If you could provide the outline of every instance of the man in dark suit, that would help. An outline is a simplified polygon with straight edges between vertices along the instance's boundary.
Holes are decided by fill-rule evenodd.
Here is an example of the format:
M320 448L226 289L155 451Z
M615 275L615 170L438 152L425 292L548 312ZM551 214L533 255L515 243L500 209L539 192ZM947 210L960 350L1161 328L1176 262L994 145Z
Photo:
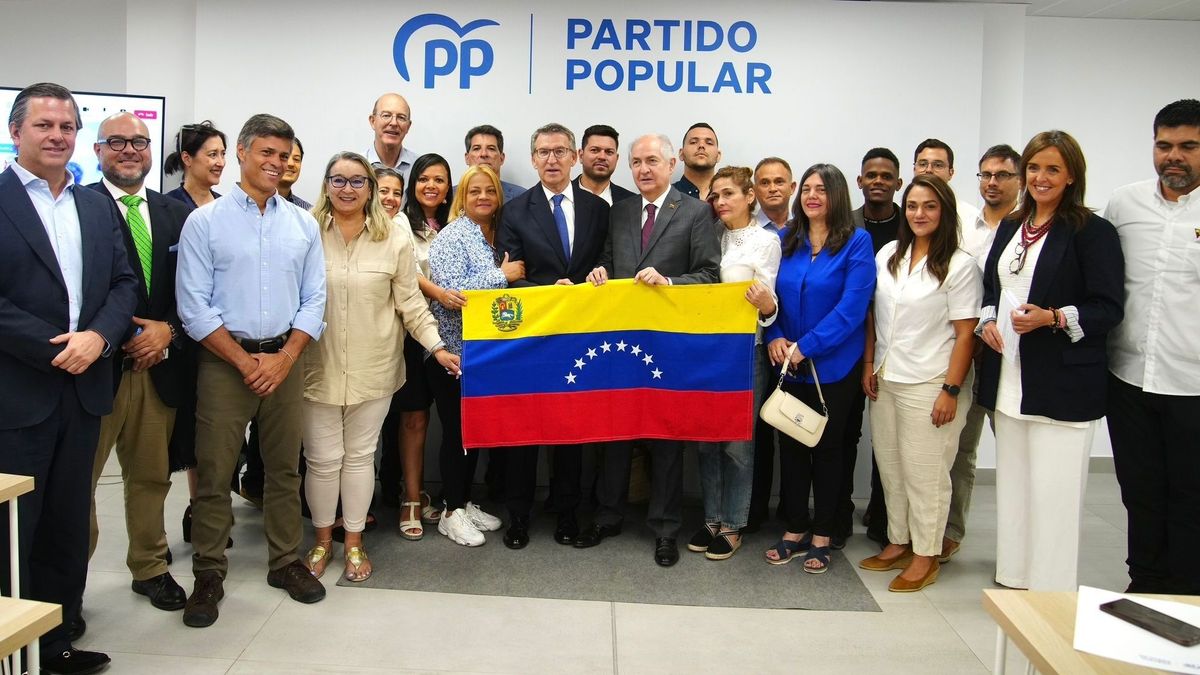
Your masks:
M541 182L504 206L497 240L500 248L512 260L525 262L526 277L512 286L567 285L583 282L602 254L608 231L609 208L604 200L570 183L570 172L576 161L574 134L561 124L552 123L535 130L531 142L532 161ZM510 525L504 537L505 545L516 550L528 544L528 526L536 479L538 446L507 449L506 499L510 515ZM575 512L580 500L581 446L572 445L553 448L553 493L558 519L554 540L563 545L573 544L579 532Z
M106 654L72 649L70 628L81 625L80 608L87 570L89 484L101 417L110 412L113 398L111 362L96 360L110 358L120 347L134 309L136 280L127 263L119 213L111 201L91 190L76 188L66 168L82 119L69 89L41 82L19 92L9 116L9 132L18 150L18 160L0 175L0 381L8 385L0 389L0 472L34 477L35 491L20 498L18 533L23 597L63 605L63 622L41 637L42 668L55 673L95 672L110 662ZM0 516L0 584L7 586L9 578L9 518Z
M632 278L648 285L715 283L719 280L720 247L718 225L710 206L671 187L670 178L676 162L670 140L664 135L647 135L635 140L630 149L630 166L641 197L616 203L610 213L610 226L604 252L597 267L586 278L597 286L612 278ZM656 532L655 562L664 567L678 562L677 534L681 524L680 499L682 488L682 441L649 441L652 465L648 525ZM630 474L631 443L620 442L608 444L597 489L598 507L595 524L578 537L575 547L592 547L606 537L620 533Z
M619 163L618 145L619 141L619 134L612 126L600 124L588 127L583 134L580 150L582 173L572 181L574 185L598 196L611 206L616 203L637 194L612 182L611 177Z
M136 309L121 346L121 358L111 359L117 388L112 413L102 418L92 477L92 511L89 559L94 553L99 533L95 510L95 490L112 448L116 446L124 487L125 511L128 540L127 565L132 575L132 591L148 597L154 608L170 611L184 608L186 593L168 572L168 549L163 520L164 502L170 488L168 450L177 409L188 385L194 387L184 362L184 333L175 309L175 277L178 239L190 209L181 202L145 188L144 181L151 167L152 154L148 127L134 115L124 111L108 118L100 124L94 149L105 177L90 187L113 201L126 221L122 232L127 255L138 281Z

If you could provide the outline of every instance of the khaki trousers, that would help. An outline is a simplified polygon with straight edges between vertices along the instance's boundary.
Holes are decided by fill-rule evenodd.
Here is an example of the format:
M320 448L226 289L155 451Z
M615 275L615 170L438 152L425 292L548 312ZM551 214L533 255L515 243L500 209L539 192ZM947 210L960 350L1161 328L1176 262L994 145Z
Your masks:
M958 448L958 439L971 403L969 389L960 392L955 419L939 428L933 425L931 419L933 404L941 392L943 378L916 384L901 384L879 379L877 400L871 403L870 414L874 451L884 492L888 521L888 539L895 544L911 544L915 555L935 556L940 555L951 495L950 469Z
M89 560L95 552L99 533L96 514L95 493L104 467L115 445L123 481L125 517L129 543L126 562L134 580L143 581L167 572L166 556L168 548L164 527L164 502L170 488L168 446L175 420L175 410L164 404L157 393L148 371L137 372L125 371L121 379L111 413L101 419L99 439L92 473Z
M232 525L231 498L229 484L251 418L257 417L260 431L260 446L265 472L263 519L271 570L282 568L299 558L297 552L302 536L299 490L301 483L298 467L301 442L304 372L303 357L299 358L287 377L271 395L261 399L248 388L236 368L207 351L201 351L198 360L196 428L197 494L193 506L193 572L218 571L224 579L228 568L225 547Z

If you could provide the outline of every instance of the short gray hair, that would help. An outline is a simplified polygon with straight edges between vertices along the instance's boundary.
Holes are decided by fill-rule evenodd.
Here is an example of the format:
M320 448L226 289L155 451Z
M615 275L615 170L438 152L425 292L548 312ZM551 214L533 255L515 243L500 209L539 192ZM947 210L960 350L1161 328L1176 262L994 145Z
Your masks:
M237 142L242 148L249 149L254 139L261 137L276 137L292 142L295 138L295 133L291 126L283 120L273 115L260 113L249 118L243 126L238 136Z
M28 86L19 92L10 111L8 122L10 126L21 127L29 112L29 98L49 98L70 101L75 111L76 130L82 129L82 122L79 105L75 100L70 90L58 84L46 82L42 82Z
M569 140L568 146L573 151L577 149L576 142L576 138L573 132L562 124L553 122L542 126L535 130L531 136L530 141L530 151L532 155L535 150L536 140L540 135L561 134L566 135Z
M660 152L665 162L669 162L675 157L675 148L667 135L659 133L653 134L645 134L634 139L629 146L629 161L632 162L633 156L633 148L640 142L647 139L655 139L659 141L660 145Z

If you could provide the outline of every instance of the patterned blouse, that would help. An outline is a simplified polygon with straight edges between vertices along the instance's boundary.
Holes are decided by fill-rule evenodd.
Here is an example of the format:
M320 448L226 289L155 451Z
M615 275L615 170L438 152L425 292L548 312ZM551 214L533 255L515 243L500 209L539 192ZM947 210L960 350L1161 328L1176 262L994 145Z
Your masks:
M430 245L429 254L430 281L443 288L459 290L479 290L504 288L508 286L506 277L499 267L497 253L484 237L480 226L465 215L444 226ZM430 307L438 322L438 332L444 341L446 350L454 354L462 356L462 310L450 310L435 301Z

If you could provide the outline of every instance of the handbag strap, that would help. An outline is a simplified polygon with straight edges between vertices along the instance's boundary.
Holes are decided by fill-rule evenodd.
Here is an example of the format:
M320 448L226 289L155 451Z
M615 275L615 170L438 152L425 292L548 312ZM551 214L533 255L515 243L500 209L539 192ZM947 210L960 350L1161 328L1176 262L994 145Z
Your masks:
M806 359L810 367L814 381L822 407L822 412L824 416L828 417L828 409L824 398L814 361L811 357ZM794 342L788 349L783 363L781 367L780 376L776 388L781 388L792 355L798 346L798 342Z

